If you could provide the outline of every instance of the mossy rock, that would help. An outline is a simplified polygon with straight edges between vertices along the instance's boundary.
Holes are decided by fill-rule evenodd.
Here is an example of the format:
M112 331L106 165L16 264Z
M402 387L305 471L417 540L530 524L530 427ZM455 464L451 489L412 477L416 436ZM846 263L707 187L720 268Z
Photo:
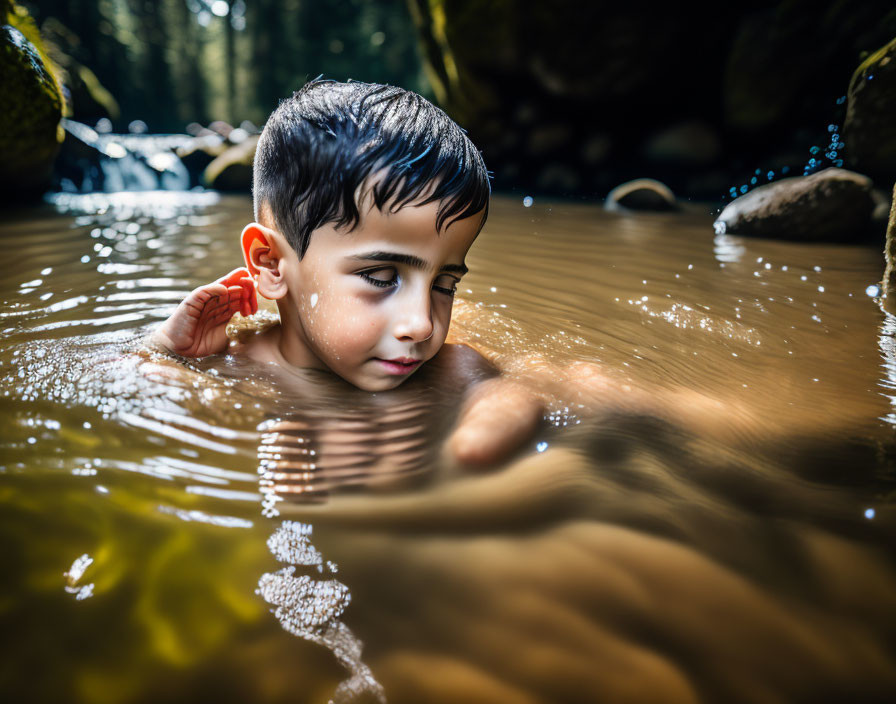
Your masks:
M61 142L60 122L63 104L58 84L38 50L20 30L7 24L0 27L0 184L5 198L38 193L49 183L53 163Z
M849 85L847 114L844 128L845 156L853 168L869 175L882 187L888 187L896 181L896 38L866 59L856 70Z

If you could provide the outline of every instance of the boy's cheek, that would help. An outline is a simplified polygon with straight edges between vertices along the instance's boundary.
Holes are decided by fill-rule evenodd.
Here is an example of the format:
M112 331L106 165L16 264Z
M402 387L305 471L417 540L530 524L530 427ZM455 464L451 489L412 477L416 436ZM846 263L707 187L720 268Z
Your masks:
M350 358L358 354L367 352L376 345L379 335L379 324L375 317L366 313L353 301L332 299L328 301L318 301L317 305L306 317L306 328L316 346L327 354L338 359Z

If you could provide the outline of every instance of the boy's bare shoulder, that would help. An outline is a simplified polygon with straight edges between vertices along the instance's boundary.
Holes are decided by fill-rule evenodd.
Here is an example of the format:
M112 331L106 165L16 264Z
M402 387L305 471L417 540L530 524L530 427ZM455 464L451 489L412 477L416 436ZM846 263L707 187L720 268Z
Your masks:
M232 336L228 350L229 354L243 356L263 364L278 363L277 352L277 345L281 328L279 322L274 322L258 327L247 327L237 330Z

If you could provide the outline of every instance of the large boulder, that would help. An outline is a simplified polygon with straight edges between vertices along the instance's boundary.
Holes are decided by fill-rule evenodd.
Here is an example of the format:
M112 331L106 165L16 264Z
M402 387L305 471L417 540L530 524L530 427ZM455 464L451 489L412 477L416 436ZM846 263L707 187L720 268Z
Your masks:
M808 241L846 241L864 238L870 227L876 203L872 195L872 181L866 176L842 169L832 167L808 176L789 178L761 186L729 203L713 224L717 233Z
M722 91L726 126L754 145L792 139L796 129L809 129L833 113L834 101L847 83L863 52L873 51L896 34L896 7L891 0L866 0L860 3L837 0L822 2L818 0L778 0L768 3L751 3L746 6L749 13L738 22L726 63Z
M856 70L849 85L847 114L844 126L845 153L850 165L854 168L870 175L883 187L889 187L896 179L896 38L888 44L867 58Z
M63 104L58 84L37 48L19 29L5 23L0 29L0 194L0 198L9 199L40 193L49 183L53 164L63 136L59 126Z
M560 0L547 3L481 2L474 0L408 0L421 38L422 53L436 99L470 134L495 174L495 188L538 188L548 180L562 194L573 178L541 177L559 163L576 174L580 194L606 193L615 184L649 172L677 191L716 199L744 169L769 168L798 142L802 152L829 122L840 122L835 103L865 51L873 51L896 34L896 8L891 0L851 3L840 0L770 0L757 3L714 3L702 8L698 23L675 3L628 4L588 3ZM728 174L708 174L723 167Z

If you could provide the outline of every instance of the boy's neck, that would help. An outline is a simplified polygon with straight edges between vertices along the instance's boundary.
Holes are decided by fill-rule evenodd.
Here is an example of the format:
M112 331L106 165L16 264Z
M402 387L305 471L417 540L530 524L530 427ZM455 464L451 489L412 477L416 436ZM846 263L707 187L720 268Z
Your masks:
M305 369L327 369L310 348L306 335L297 316L285 306L281 306L278 301L281 322L277 329L277 336L275 344L278 355L278 363L288 368Z

